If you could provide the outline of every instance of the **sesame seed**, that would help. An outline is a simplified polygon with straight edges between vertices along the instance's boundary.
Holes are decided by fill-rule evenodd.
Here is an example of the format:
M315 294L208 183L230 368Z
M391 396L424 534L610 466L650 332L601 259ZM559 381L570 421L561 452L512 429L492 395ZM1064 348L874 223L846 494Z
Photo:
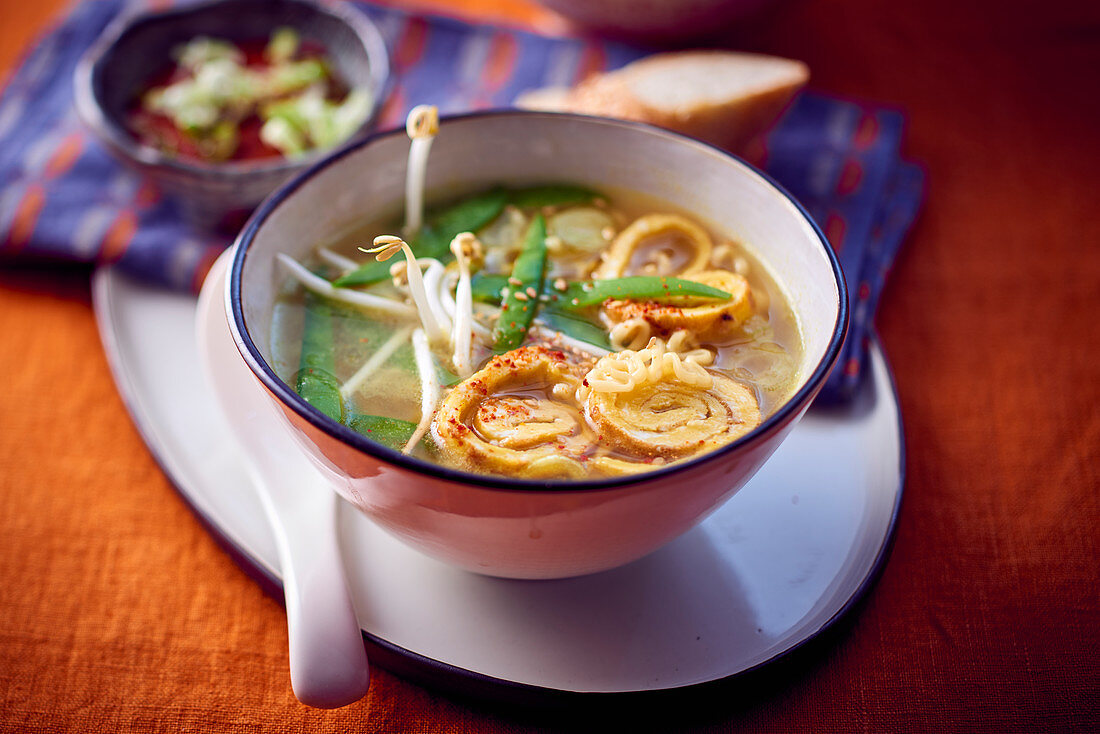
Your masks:
M528 301L528 295L523 292L517 292L513 295L515 299L521 301Z
M532 287L527 287L525 291L529 298L536 298L538 294L536 290Z
M555 280L553 284L554 288L560 291L564 291L568 288L565 279L560 277Z
M517 286L521 285L522 281L514 276L510 276L507 281L510 285Z

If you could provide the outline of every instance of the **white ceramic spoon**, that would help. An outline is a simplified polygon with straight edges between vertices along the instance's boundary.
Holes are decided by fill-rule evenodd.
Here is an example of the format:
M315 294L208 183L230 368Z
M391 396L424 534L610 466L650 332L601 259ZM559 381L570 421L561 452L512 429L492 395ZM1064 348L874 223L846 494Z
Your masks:
M363 698L369 686L369 668L362 636L349 593L335 530L336 495L307 462L274 461L270 459L299 451L290 435L278 427L281 421L238 353L228 326L224 304L225 276L232 249L219 259L205 282L199 298L196 325L199 352L205 375L242 451L248 470L274 533L282 573L288 625L291 684L296 697L304 704L320 708L337 708ZM278 464L278 473L268 468Z

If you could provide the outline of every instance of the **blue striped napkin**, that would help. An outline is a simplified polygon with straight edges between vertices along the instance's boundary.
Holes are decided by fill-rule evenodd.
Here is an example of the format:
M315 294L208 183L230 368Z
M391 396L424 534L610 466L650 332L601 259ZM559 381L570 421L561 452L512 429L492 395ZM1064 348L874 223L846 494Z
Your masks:
M121 0L85 0L31 47L0 95L0 258L14 257L112 263L143 280L170 288L197 290L212 261L229 242L188 227L175 203L113 160L82 128L72 104L72 73L81 54L126 4ZM874 312L887 271L920 206L924 173L899 157L905 118L898 112L873 105L807 93L800 96L749 159L794 193L824 230L842 260L852 299L852 326L840 362L822 393L824 399L843 400L858 384ZM561 39L362 4L358 7L379 25L393 54L395 82L379 118L382 128L401 124L408 109L420 103L437 104L443 113L507 106L524 90L553 85L570 85L590 73L619 67L645 54L639 48L591 39Z

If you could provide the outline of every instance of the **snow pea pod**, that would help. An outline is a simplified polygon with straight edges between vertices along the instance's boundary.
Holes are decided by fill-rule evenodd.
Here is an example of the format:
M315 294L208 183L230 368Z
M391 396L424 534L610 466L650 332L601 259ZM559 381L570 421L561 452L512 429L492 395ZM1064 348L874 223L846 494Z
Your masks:
M343 420L344 408L338 382L335 376L335 349L333 335L333 310L329 303L322 298L308 292L305 297L305 318L299 367L296 377L296 390L303 399L329 417L339 422Z
M517 348L522 342L539 305L538 297L542 291L547 252L545 219L538 214L529 227L525 240L524 248L514 262L511 279L512 283L501 298L501 313L493 332L494 352L501 353Z
M508 200L508 193L503 189L494 189L488 192L468 198L438 212L429 221L412 239L409 243L416 257L431 257L446 262L453 259L449 246L454 237L461 232L474 232L488 224L500 214ZM348 287L369 285L389 278L390 263L381 263L372 259L332 282L339 287Z
M346 424L357 432L371 439L396 450L401 450L409 440L417 428L417 424L404 420L382 416L363 414L354 414Z
M553 308L560 310L577 310L600 304L609 298L622 299L649 300L663 303L674 302L680 298L709 298L717 300L727 300L732 296L722 290L689 280L651 276L632 276L623 278L589 281L568 282L564 291L554 288L547 289ZM500 301L502 289L508 285L507 277L500 275L477 273L472 280L472 297L479 302L496 303Z
M500 304L503 289L509 285L507 276L479 272L473 275L471 282L471 293L473 300L484 303Z
M614 347L610 343L607 331L600 326L575 314L549 307L544 304L539 313L539 323L551 329L583 342L596 346L609 351L614 351Z
M631 276L620 278L570 282L564 291L556 290L559 299L555 304L565 309L584 308L600 304L609 299L627 299L656 301L662 303L674 303L681 298L728 300L732 295L719 289L689 280L654 276Z
M514 190L511 193L511 203L520 208L540 208L546 206L560 206L589 203L599 196L596 192L582 187L564 184L552 184Z

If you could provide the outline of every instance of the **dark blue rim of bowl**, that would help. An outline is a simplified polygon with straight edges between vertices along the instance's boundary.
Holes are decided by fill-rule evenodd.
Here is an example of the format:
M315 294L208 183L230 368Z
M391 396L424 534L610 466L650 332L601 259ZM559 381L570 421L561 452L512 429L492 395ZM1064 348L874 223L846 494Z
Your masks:
M74 75L74 98L79 117L108 144L143 165L209 178L230 178L244 174L279 172L290 172L323 160L331 150L314 151L298 158L279 157L269 160L208 163L170 156L141 142L105 113L96 92L95 75L109 52L125 34L141 32L141 26L208 11L223 4L226 0L207 1L136 13L124 8L79 60ZM347 3L336 4L319 0L279 0L302 6L343 23L352 30L363 46L369 59L374 97L370 114L356 133L360 135L372 126L389 91L391 83L389 52L381 33L371 19Z
M376 133L330 154L283 185L260 204L238 237L229 275L230 324L238 348L249 367L274 395L315 428L377 459L413 472L479 488L523 492L538 491L573 492L607 490L655 482L721 458L778 430L814 397L837 359L848 328L849 310L846 282L837 256L820 228L796 199L771 178L740 158L703 141L644 123L573 114L504 109L479 111L441 117L441 127L450 121L495 117L521 117L535 115L579 120L637 130L701 147L711 153L738 163L761 178L791 203L813 230L832 268L838 295L837 319L826 351L810 376L789 400L751 432L727 445L698 457L638 475L583 481L540 481L470 473L427 462L381 445L334 421L313 407L277 376L263 358L248 332L241 304L241 277L250 246L265 221L280 204L322 170L347 155L380 139L406 134L403 128Z

